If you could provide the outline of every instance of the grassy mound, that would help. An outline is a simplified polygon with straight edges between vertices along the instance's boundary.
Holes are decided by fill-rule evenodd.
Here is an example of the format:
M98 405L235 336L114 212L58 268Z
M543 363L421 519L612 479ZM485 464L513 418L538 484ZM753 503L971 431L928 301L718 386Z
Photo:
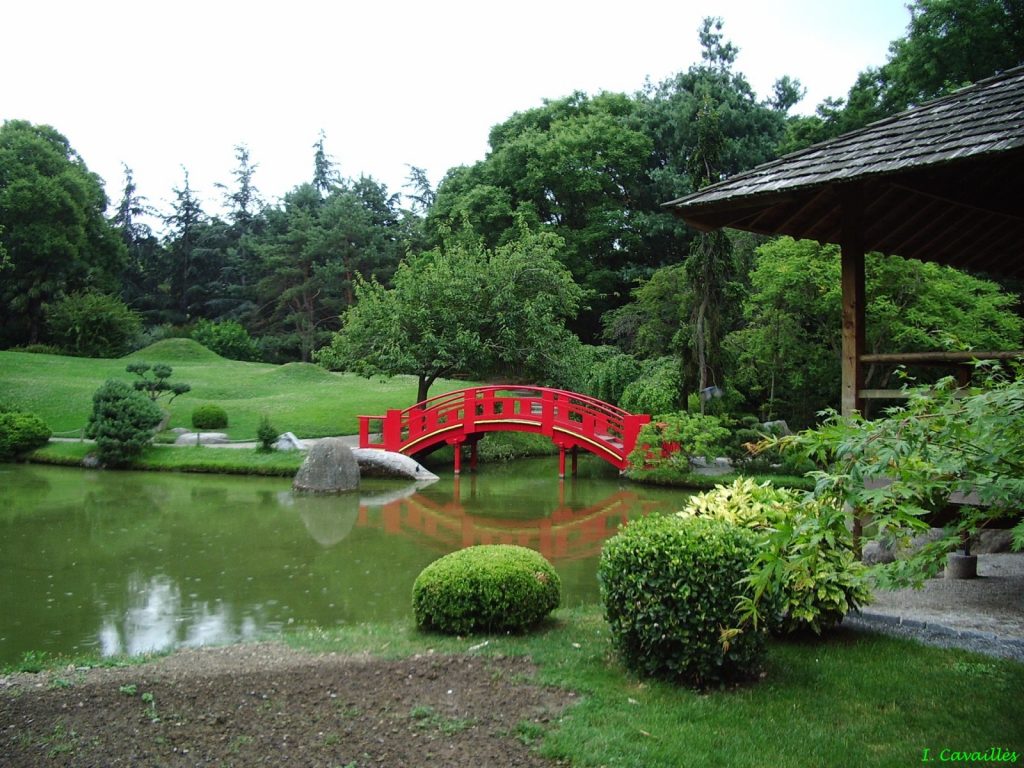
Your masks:
M227 360L189 339L166 339L121 359L93 359L0 350L0 401L17 410L38 414L57 437L78 437L88 420L94 392L108 379L131 381L137 378L125 370L127 362L139 359L151 364L166 363L173 366L172 383L188 383L192 390L167 406L165 399L160 402L171 413L169 427L191 428L191 413L199 404L209 403L221 407L230 415L229 438L237 440L254 440L262 417L267 416L277 432L290 431L305 438L357 433L359 415L383 414L390 408L406 408L416 401L417 383L413 376L400 376L389 379L368 379L349 374L332 373L311 364L296 363L277 365ZM432 395L467 386L465 381L437 381L432 390Z
M337 382L337 374L332 373L317 365L310 363L293 362L274 367L268 374L268 379L279 381L283 383L294 382Z
M121 358L128 360L137 360L156 361L170 363L178 362L217 361L225 359L192 339L177 338L161 340Z

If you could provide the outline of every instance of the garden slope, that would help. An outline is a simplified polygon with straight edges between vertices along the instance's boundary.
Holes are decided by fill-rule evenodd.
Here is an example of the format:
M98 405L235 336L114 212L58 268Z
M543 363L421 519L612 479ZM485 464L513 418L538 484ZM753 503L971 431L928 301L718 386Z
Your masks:
M116 360L96 359L6 351L0 351L0 402L39 415L58 436L77 437L89 418L93 394L107 378L134 380L124 369L130 362L167 363L174 369L169 382L190 384L191 391L175 399L168 409L171 414L170 427L190 427L191 411L200 404L214 403L226 409L229 419L228 435L233 439L254 439L262 416L267 415L278 432L289 431L304 437L322 437L339 434L355 434L358 430L357 415L384 414L388 408L405 408L415 402L417 388L416 377L400 376L385 380L335 373L305 362L276 365L227 360L189 339L168 339ZM434 383L432 395L463 387L467 383L444 380Z

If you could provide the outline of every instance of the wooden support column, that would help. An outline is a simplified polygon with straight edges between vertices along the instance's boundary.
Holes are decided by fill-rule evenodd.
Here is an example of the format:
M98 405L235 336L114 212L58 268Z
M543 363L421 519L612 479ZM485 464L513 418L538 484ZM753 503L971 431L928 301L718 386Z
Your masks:
M860 391L863 385L863 374L861 358L865 347L865 271L863 199L863 190L859 184L841 188L842 212L841 268L842 307L842 375L841 412L845 417L863 409Z
M863 386L862 356L865 346L865 263L864 242L863 189L858 183L840 189L842 209L841 257L842 319L842 377L841 410L843 417L862 411L861 391ZM854 550L859 557L861 550L861 539L865 520L861 509L852 509L852 533Z

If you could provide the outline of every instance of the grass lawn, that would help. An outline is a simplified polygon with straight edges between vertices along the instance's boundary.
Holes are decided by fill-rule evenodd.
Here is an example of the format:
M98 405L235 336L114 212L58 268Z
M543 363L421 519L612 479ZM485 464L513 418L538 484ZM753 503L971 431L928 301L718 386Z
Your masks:
M137 378L124 369L132 361L170 364L174 370L170 382L188 383L193 389L170 404L170 427L191 428L191 412L198 404L215 403L226 409L229 419L228 436L233 439L254 439L262 415L267 415L278 433L290 431L303 438L358 433L357 415L383 415L388 408L404 408L416 402L416 378L402 375L385 381L329 372L317 365L297 363L277 365L226 360L189 339L168 339L117 360L94 359L5 351L0 351L0 401L39 415L58 436L77 436L88 420L93 393L110 377L129 381ZM439 380L431 389L431 395L468 386L464 381Z
M771 643L764 679L739 689L702 694L661 682L638 679L621 668L612 655L607 627L598 607L557 611L555 620L541 631L524 637L452 638L420 633L410 625L358 627L307 631L285 635L296 646L320 651L359 652L396 656L433 652L467 652L529 655L539 665L539 681L579 692L580 701L549 734L532 733L545 755L569 761L572 766L624 766L648 768L691 766L773 766L797 768L839 766L905 767L921 763L926 753L938 761L942 749L983 752L993 746L1016 752L1024 762L1024 665L956 650L938 649L879 635L840 630L821 641Z
M131 469L146 470L280 476L293 477L307 454L299 451L262 453L254 449L197 447L154 446L146 449L143 455L132 465ZM79 466L89 453L96 449L91 443L68 442L52 442L31 454L31 460L35 463L71 466Z

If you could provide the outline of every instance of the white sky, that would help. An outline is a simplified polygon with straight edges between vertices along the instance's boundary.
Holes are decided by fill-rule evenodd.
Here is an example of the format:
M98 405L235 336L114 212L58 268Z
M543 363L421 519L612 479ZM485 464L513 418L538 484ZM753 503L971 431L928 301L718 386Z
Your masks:
M902 0L626 0L522 0L498 3L481 0L391 0L387 2L220 0L8 0L0 12L0 120L17 119L54 126L105 181L112 204L121 197L122 162L133 169L138 192L164 211L186 168L208 214L219 211L220 194L214 183L231 183L235 145L245 143L258 167L253 181L269 203L312 177L314 144L323 128L327 149L343 176L371 175L398 193L408 174L407 164L424 167L435 186L449 168L484 158L490 128L514 114L578 90L636 92L648 77L656 83L700 60L697 31L704 16L722 16L726 38L741 49L735 68L746 75L760 98L766 98L774 81L785 73L802 81L809 93L795 111L809 113L826 97L844 97L859 71L885 62L889 42L904 35L910 18Z

